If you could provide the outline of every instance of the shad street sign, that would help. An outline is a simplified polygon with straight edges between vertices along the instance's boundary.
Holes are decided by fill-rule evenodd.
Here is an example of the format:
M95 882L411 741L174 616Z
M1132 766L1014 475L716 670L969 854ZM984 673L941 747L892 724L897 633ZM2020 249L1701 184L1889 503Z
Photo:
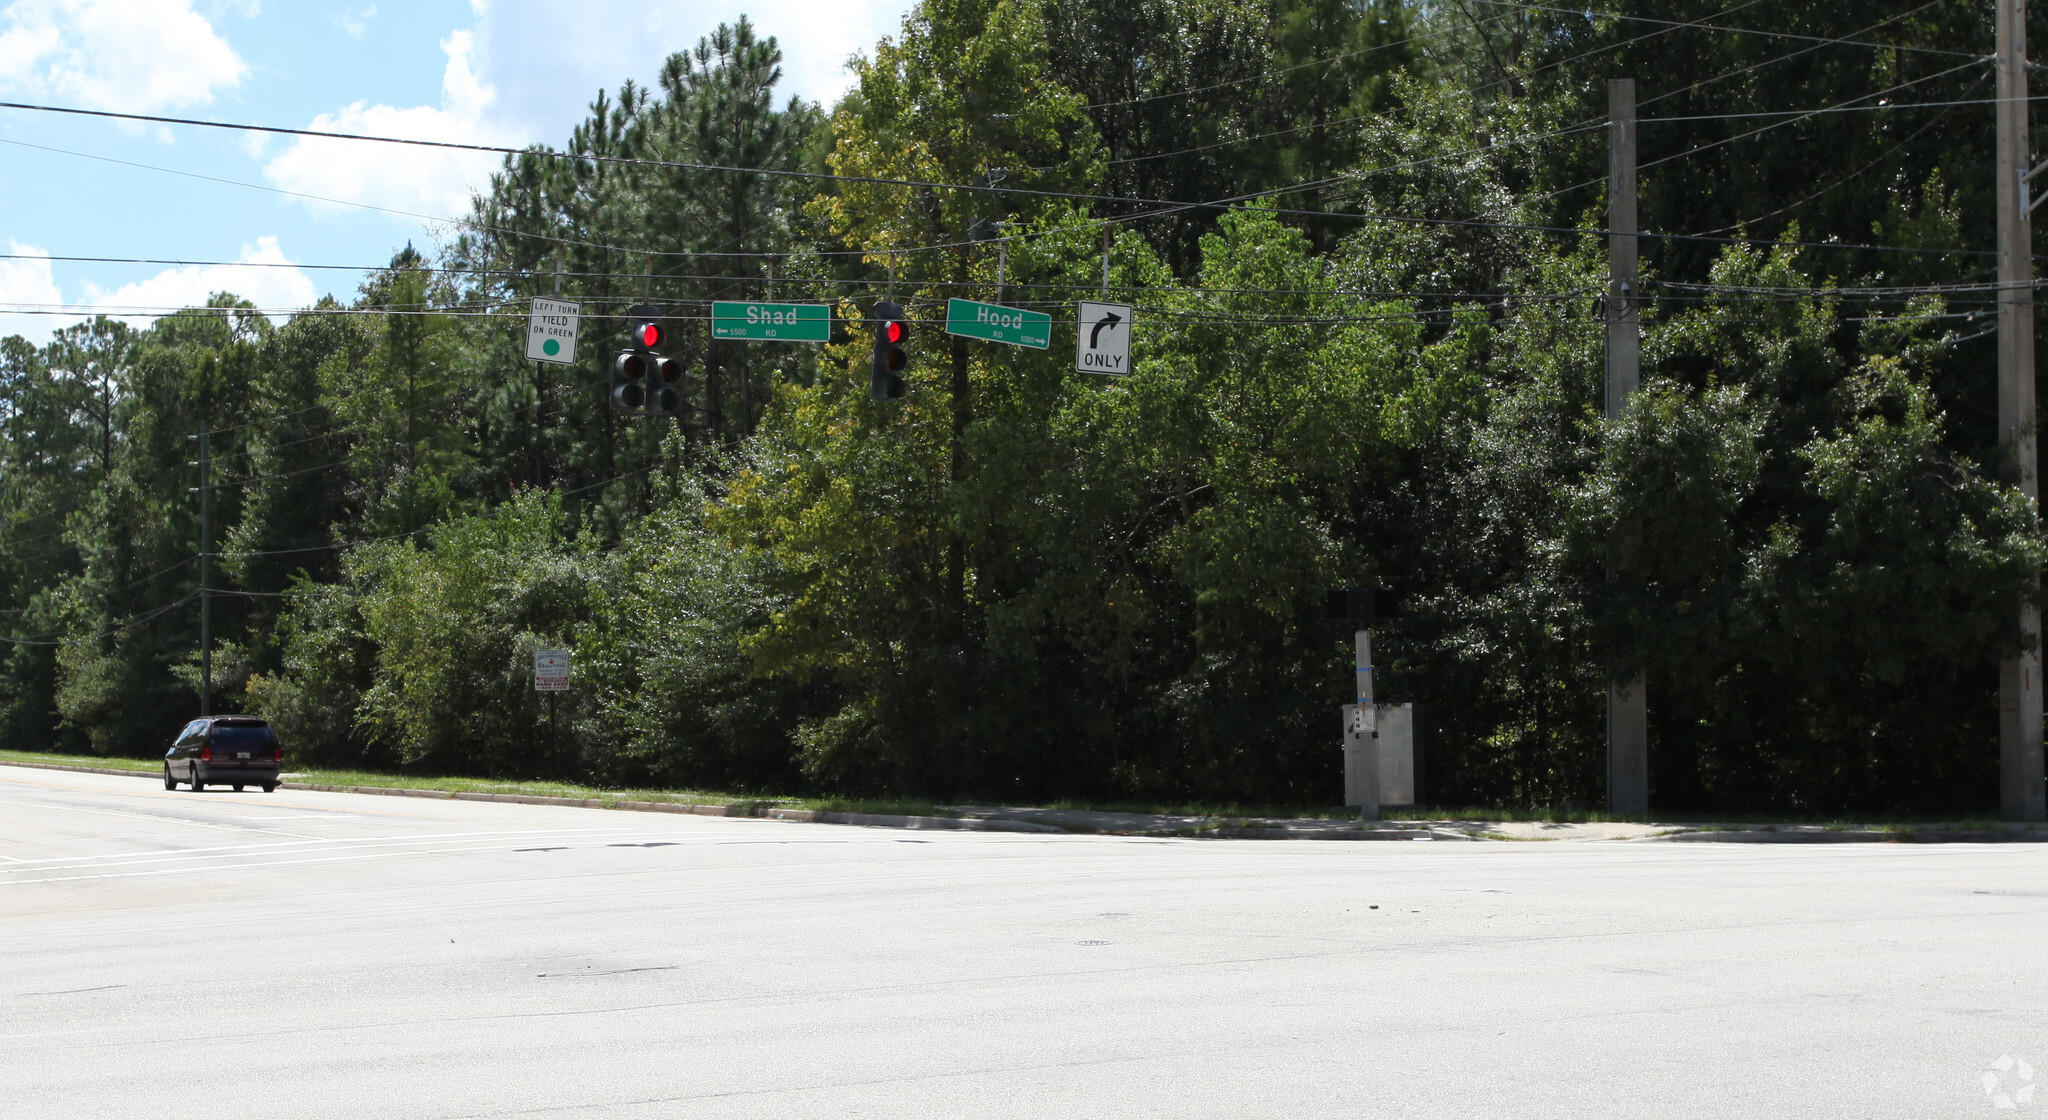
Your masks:
M830 339L831 319L828 304L806 304L755 302L714 302L712 306L712 329L714 337L722 339L815 342L826 342Z
M578 304L534 296L530 314L526 353L529 360L561 364L573 364L576 348L580 310Z
M1000 305L954 298L948 301L946 334L1044 350L1049 348L1051 318L1049 314Z

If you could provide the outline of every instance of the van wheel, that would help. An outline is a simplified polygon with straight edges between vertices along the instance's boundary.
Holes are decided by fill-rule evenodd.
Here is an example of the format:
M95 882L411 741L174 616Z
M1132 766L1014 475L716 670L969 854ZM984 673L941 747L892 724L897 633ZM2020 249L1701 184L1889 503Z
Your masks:
M267 794L275 791L277 787L277 783L273 782L264 782L261 787L263 792Z
M174 778L168 763L165 763L163 773L164 788L167 790L175 790L177 787L177 783Z
M244 784L234 784L232 787L233 791L238 792L242 792L244 789Z
M201 792L204 788L204 783L201 779L196 764L191 771L190 783L190 787L193 792Z

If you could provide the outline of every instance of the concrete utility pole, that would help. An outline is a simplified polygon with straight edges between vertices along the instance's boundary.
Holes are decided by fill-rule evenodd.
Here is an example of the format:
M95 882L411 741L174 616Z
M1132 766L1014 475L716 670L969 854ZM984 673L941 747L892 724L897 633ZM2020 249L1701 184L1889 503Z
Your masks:
M1996 128L1998 269L1999 273L1998 335L1999 436L2013 447L2005 471L2032 503L2038 505L2037 446L2032 427L2036 414L2029 180L2030 142L2025 35L2025 0L1996 0ZM2000 814L2008 820L2039 821L2044 820L2042 658L2038 648L2000 661ZM2022 606L2019 623L2024 634L2037 637L2041 632L2039 607Z
M1606 296L1605 416L1610 420L1620 417L1628 398L1639 387L1640 329L1638 279L1636 132L1636 100L1634 79L1613 79L1608 82L1610 110L1609 248L1610 276ZM1639 671L1630 681L1609 681L1608 712L1607 806L1609 813L1630 818L1648 815L1647 717L1645 681ZM1610 551L1611 572L1630 562L1627 545ZM1624 537L1633 531L1624 525L1620 531Z
M1356 704L1344 707L1344 725L1348 791L1356 788L1360 800L1361 820L1377 820L1380 816L1379 759L1370 631L1362 628L1355 631L1356 667Z

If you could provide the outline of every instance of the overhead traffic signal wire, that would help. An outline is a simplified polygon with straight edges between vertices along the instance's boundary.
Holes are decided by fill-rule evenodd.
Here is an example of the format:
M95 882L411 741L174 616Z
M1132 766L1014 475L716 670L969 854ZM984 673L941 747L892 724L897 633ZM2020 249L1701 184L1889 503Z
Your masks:
M161 123L179 123L207 127L411 145L535 155L553 158L586 158L639 165L859 182L875 184L990 193L1010 193L1080 202L1152 206L1158 209L1094 220L1090 225L1115 225L1160 217L1192 209L1215 209L1355 181L1354 172L1201 202L1188 202L1075 192L1064 192L1012 187L953 184L755 168L743 168L669 161L643 160L626 157L594 156L465 144L319 132L105 111L42 106L16 102L0 102L0 109L6 107ZM648 250L524 231L476 225L472 220L407 214L425 220L559 243L573 244L604 250L661 257L665 256L785 259L794 256L876 256L876 249L829 250L813 249L779 252L712 252L669 250ZM1324 218L1341 217L1362 221L1381 221L1408 224L1460 226L1483 225L1547 232L1581 233L1585 230L1472 220L1418 218L1339 211L1274 209L1276 213ZM35 145L22 145L60 153L223 183L293 194L273 188L87 154ZM973 245L979 242L957 240L927 245L902 247L889 252L905 255ZM1539 200L1599 182L1604 178L1540 196ZM1051 231L1034 231L1027 235L1010 235L1004 239L1044 236ZM1644 233L1644 237L1683 237L1678 235ZM1838 248L1836 243L1813 243L1815 247ZM383 210L367 204L342 203ZM1416 163L1448 157L1440 156Z

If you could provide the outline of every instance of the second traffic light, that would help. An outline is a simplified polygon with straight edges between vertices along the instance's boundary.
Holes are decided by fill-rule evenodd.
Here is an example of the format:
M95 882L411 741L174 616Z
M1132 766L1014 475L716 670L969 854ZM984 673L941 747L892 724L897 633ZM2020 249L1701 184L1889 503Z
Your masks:
M905 346L909 333L909 325L903 308L894 302L882 301L875 304L871 314L871 324L874 334L871 380L871 399L878 401L898 399L904 395L906 388L903 372L907 367L909 359Z
M612 371L610 403L618 411L636 411L658 416L675 416L681 407L680 383L682 370L675 359L662 356L657 349L666 342L666 330L659 320L657 309L644 305L636 305L630 309L629 348L615 355Z

